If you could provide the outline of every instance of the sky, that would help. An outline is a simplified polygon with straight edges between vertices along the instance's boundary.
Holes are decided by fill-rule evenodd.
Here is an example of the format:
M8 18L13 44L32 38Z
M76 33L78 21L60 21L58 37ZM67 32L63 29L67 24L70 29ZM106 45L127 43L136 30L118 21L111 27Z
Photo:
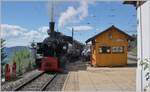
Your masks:
M136 33L137 26L136 13L136 8L131 5L124 5L122 1L100 1L84 0L68 1L62 0L64 1L57 1L53 2L54 10L54 15L53 19L55 22L55 30L61 32L66 35L71 36L71 29L74 28L74 39L75 39L83 43L89 38L103 31L109 27L113 25L117 27L123 31L131 35ZM44 38L48 37L47 32L48 27L51 20L51 10L52 2L50 1L38 1L34 0L36 1L2 1L1 4L1 38L4 38L6 41L6 47L19 46L29 46L30 44L33 40L36 42L40 42L44 40Z

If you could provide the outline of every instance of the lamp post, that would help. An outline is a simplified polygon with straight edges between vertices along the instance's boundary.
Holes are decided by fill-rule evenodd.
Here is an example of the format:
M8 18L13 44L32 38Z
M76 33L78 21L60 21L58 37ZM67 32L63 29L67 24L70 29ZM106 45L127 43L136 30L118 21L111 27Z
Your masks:
M72 44L74 44L74 37L73 39L74 35L74 29L72 27Z

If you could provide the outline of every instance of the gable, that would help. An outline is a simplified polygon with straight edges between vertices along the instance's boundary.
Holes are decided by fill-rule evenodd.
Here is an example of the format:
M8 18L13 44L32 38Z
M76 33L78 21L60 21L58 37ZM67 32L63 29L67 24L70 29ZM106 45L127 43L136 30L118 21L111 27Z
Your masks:
M111 29L107 31L100 35L95 38L95 40L98 39L100 40L101 38L104 39L112 40L113 39L119 39L117 40L121 39L120 40L122 39L127 40L128 38L129 37L119 31L115 29Z
M92 41L96 39L98 37L102 35L105 35L105 33L109 33L109 32L113 33L113 29L115 33L116 31L118 35L121 35L126 38L132 40L132 37L119 29L114 26L112 26L110 27L104 31L88 39L86 42L87 43L90 41ZM114 33L113 35L115 35ZM116 34L116 36L117 36L117 35Z

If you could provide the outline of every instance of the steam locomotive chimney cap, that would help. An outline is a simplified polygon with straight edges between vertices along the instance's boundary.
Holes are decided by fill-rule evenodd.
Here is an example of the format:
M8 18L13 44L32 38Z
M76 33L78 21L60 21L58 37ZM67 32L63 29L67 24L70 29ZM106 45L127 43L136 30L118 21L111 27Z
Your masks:
M53 32L54 32L54 30L55 22L49 22L49 26L48 33L49 34Z

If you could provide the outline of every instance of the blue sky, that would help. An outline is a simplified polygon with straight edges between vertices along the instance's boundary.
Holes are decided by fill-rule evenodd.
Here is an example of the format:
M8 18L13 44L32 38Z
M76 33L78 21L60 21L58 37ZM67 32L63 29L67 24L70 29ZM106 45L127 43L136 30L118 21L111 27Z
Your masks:
M67 1L55 2L54 6L55 10L55 15L54 19L56 23L56 25L55 29L63 33L64 34L72 36L71 35L71 30L69 30L73 27L75 31L75 39L84 43L87 39L106 29L112 25L114 25L119 28L128 33L129 34L136 34L136 22L137 24L136 15L136 11L135 7L128 5L123 5L121 1L111 1L107 2L101 1L86 1L81 0L76 2L71 1ZM22 2L16 1L3 1L1 5L2 19L1 23L2 29L2 37L7 40L6 41L6 46L10 47L13 46L22 46L27 45L34 40L37 41L35 42L42 41L47 35L48 23L50 20L50 10L51 2L43 1L20 1Z

